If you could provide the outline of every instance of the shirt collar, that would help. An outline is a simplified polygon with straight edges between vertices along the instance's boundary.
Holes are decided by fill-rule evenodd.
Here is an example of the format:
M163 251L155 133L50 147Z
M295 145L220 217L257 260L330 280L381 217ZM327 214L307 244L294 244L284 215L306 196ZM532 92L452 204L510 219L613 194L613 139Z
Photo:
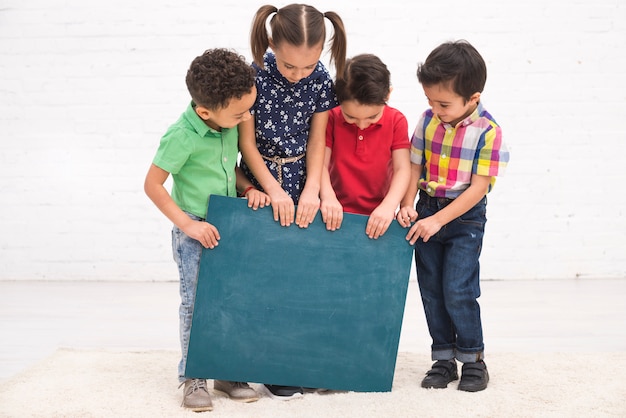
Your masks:
M473 112L462 120L457 123L454 127L455 129L462 126L467 126L472 124L478 120L481 116L483 112L483 107L481 103L479 102L476 108ZM450 124L446 123L443 124L446 125L451 126Z
M220 135L221 133L208 126L204 120L198 116L195 110L195 105L193 101L191 101L188 106L184 113L185 117L189 123L197 133L201 136L205 136L209 133L216 134ZM225 128L221 131L224 132Z

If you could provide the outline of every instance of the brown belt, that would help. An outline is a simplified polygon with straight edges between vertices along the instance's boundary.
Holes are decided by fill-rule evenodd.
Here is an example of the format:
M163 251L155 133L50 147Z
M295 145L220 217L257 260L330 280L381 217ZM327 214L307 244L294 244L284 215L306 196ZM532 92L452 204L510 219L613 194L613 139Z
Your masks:
M293 163L301 159L306 154L302 154L297 156L291 157L280 157L276 156L272 157L268 157L263 155L261 155L263 159L275 163L277 166L277 180L282 187L282 166L285 164Z

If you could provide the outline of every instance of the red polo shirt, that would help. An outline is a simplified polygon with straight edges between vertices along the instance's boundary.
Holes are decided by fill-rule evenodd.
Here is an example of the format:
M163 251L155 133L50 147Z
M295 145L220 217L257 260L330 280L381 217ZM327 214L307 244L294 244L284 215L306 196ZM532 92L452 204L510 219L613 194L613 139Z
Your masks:
M380 204L388 192L393 173L392 151L399 149L410 149L410 143L408 132L408 124L405 116L399 111L389 106L385 106L380 120L363 130L359 129L356 125L347 123L342 115L340 107L336 107L329 111L329 117L326 133L326 146L331 149L331 155L329 169L331 183L338 199L342 205L345 212L368 215Z

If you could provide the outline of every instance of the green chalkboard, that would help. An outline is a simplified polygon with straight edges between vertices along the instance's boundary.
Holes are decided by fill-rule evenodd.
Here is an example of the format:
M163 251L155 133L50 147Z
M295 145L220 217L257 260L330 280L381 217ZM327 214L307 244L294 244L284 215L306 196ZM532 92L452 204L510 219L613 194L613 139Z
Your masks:
M385 235L374 241L365 235L367 216L346 214L340 230L327 232L319 214L306 230L296 226L284 227L274 221L271 208L251 210L244 199L211 196L206 220L218 228L222 240L214 250L204 250L201 259L186 370L186 376L195 377L366 392L391 390L412 259L412 248L404 238L407 232L394 221Z

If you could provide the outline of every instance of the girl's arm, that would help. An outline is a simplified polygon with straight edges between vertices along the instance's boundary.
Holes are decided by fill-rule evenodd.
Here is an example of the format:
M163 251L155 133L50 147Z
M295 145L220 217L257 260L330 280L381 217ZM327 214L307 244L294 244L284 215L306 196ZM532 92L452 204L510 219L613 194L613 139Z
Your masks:
M409 149L395 149L392 153L393 174L389 190L383 200L375 210L370 214L366 228L366 234L371 238L375 239L384 234L393 220L398 206L405 196L411 179L411 167Z
M296 224L301 227L306 228L313 220L320 206L320 193L326 144L325 137L328 118L328 111L314 113L311 120L311 125L307 144L306 157L306 181L300 197L296 215Z
M185 212L183 212L173 200L163 185L169 176L168 172L153 164L152 163L146 176L144 184L144 191L162 213L188 236L200 242L204 247L213 249L217 245L220 238L217 228L208 222L192 220Z
M420 236L425 243L442 228L446 224L464 214L478 203L487 193L491 179L489 176L481 176L472 174L470 186L448 205L443 209L433 215L420 220L413 225L406 237L412 246Z
M294 220L295 205L290 196L286 193L267 167L256 145L254 121L254 117L242 122L238 125L239 133L239 146L242 157L254 175L256 179L270 198L275 222L280 220L281 226L289 226Z
M343 207L337 198L331 182L328 168L330 163L332 152L331 148L325 147L325 153L324 164L322 172L322 179L320 191L320 196L321 200L320 209L322 217L327 229L333 231L340 228L343 217Z

